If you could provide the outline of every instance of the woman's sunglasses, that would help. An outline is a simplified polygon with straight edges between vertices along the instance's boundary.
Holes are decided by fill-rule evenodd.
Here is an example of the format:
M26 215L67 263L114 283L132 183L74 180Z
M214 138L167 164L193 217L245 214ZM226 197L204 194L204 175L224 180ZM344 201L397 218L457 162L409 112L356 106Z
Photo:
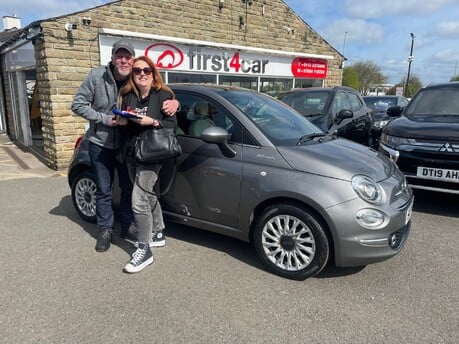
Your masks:
M135 75L140 75L142 72L142 70L145 75L150 75L152 73L152 69L149 67L144 68L142 69L143 68L134 67L132 70Z

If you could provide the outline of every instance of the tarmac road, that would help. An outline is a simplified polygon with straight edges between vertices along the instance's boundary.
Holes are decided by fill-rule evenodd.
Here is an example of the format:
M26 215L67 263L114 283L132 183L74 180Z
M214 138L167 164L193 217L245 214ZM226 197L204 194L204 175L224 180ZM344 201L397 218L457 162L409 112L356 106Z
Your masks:
M83 222L73 209L65 175L45 170L40 172L29 171L33 176L0 179L0 232L2 240L0 275L0 343L277 343L457 343L459 336L459 275L458 271L459 221L458 197L428 193L417 193L412 220L412 229L407 246L399 255L387 261L357 269L328 269L318 277L301 282L284 279L266 272L259 263L252 247L248 244L207 232L169 224L166 231L167 247L154 249L155 263L135 276L121 272L134 248L118 238L107 253L95 252L95 225ZM0 164L0 177L5 168Z

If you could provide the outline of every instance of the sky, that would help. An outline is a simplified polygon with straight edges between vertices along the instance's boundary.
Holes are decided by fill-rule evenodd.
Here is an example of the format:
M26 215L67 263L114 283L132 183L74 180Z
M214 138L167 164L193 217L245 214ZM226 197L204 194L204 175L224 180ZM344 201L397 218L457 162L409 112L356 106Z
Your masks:
M411 46L413 42L413 50L410 77L417 76L423 84L449 81L452 76L459 74L459 0L328 0L284 0L286 4L314 30L347 59L344 66L349 66L356 62L370 61L379 66L382 74L387 77L388 83L397 84L407 76ZM21 19L23 28L34 21L67 14L105 4L113 1L89 0L22 0L18 1L0 0L1 17L14 14ZM413 32L414 38L410 37Z

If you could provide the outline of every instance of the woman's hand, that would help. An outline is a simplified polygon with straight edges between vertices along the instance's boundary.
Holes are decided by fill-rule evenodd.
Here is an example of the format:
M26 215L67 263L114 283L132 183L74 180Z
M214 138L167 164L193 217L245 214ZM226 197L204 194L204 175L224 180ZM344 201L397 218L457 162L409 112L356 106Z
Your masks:
M152 126L156 127L160 125L160 123L159 121L148 116L144 116L140 118L131 118L132 121L142 126Z

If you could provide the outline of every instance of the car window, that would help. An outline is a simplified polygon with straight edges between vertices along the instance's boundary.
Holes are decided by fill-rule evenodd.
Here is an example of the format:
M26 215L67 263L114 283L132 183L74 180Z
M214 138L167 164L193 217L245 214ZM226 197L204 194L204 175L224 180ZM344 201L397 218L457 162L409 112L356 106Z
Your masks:
M221 92L221 95L241 110L275 145L297 145L299 138L312 133L322 133L321 129L314 125L305 118L281 102L267 96L253 92L239 91L235 91L229 92Z
M330 96L330 92L294 92L286 97L282 98L282 101L288 104L303 115L307 116L310 115L323 114L325 108L327 103Z
M201 139L202 132L207 128L213 126L218 126L227 130L230 135L228 141L234 143L254 144L252 140L248 135L244 135L241 124L237 122L231 114L213 100L205 98L199 95L176 92L176 96L181 105L181 110L177 115L179 127L178 134L180 134Z
M340 91L338 92L337 92L333 100L332 107L333 116L336 116L341 110L346 109L351 110L351 106L345 93Z
M405 113L408 115L421 115L425 114L434 115L459 115L459 88L435 88L431 89L422 89L409 104Z
M357 95L353 93L349 92L347 94L349 98L351 107L350 109L353 111L356 111L362 108L363 104L363 103Z

